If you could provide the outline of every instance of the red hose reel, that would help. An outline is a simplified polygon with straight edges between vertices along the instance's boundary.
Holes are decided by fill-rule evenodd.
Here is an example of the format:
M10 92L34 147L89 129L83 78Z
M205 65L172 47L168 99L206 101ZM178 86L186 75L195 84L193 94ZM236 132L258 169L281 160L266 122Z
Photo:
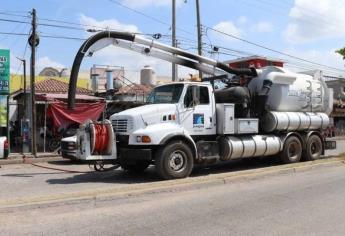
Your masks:
M109 155L111 151L112 146L112 142L114 142L113 137L114 137L111 124L106 122L107 123L90 123L90 141L91 154L94 155Z

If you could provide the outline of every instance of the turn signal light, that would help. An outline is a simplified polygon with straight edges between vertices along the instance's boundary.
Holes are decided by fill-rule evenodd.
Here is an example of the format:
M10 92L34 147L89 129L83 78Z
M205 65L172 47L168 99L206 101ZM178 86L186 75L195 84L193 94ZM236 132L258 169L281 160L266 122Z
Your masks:
M151 141L150 137L148 136L142 136L142 138L141 138L143 143L150 143Z
M149 136L143 135L145 136L138 136L136 137L136 141L139 143L151 143L151 140Z

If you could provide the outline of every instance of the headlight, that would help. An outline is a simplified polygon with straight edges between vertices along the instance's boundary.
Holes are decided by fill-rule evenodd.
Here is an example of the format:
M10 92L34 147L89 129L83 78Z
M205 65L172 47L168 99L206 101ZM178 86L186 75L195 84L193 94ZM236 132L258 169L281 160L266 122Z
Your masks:
M67 144L67 148L68 150L72 150L76 149L76 143L74 142L68 142Z
M141 136L138 136L136 137L136 141L139 143L151 143L151 140L149 136L145 135Z

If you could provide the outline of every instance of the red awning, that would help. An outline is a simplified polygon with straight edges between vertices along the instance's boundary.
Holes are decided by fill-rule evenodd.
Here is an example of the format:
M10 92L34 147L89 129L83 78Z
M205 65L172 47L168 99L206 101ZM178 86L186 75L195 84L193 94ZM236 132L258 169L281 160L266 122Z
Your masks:
M98 120L105 108L105 102L85 103L76 103L74 110L69 110L66 103L60 102L50 104L48 108L47 115L53 119L53 123L54 127L59 128L67 128L71 124L76 123L80 124L84 123L88 119L94 120Z

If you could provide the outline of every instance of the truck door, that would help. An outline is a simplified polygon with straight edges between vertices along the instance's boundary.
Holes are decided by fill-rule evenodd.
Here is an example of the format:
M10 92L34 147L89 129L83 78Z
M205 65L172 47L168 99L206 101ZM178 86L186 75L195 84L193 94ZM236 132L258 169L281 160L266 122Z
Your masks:
M189 85L186 90L183 102L183 108L181 109L180 118L181 125L188 131L190 135L210 135L215 134L215 112L214 101L212 91L209 86Z

